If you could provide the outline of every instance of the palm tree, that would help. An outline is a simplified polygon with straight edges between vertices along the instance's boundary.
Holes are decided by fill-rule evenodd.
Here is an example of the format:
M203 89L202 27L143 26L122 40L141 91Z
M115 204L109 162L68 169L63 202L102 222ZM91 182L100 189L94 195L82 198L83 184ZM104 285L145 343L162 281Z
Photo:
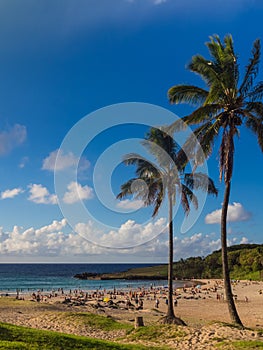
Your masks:
M183 174L185 168L180 165L177 156L178 148L172 137L157 128L152 128L142 143L145 148L153 155L157 165L154 164L138 154L127 154L124 159L124 165L136 165L136 177L129 180L121 186L121 191L117 196L118 200L130 195L134 195L136 199L142 199L145 206L153 205L153 218L157 214L166 194L168 199L169 242L168 277L168 308L166 317L161 321L164 323L172 323L185 325L184 321L175 316L173 304L173 207L180 192L181 196L181 204L186 214L190 212L190 202L197 208L198 204L197 198L192 190L195 188L204 190L210 193L217 194L217 191L212 180L202 173L190 174ZM185 175L182 181L182 175Z
M225 192L222 206L221 223L222 266L226 298L230 315L233 322L241 326L243 326L236 309L233 298L227 258L227 215L233 169L235 137L239 135L239 128L244 125L256 135L259 146L263 152L263 105L261 101L263 94L263 81L255 84L260 60L260 41L256 40L253 45L252 55L246 67L244 77L240 79L239 67L234 49L231 35L226 35L222 43L218 35L210 36L210 42L206 43L211 57L207 59L200 55L194 56L188 66L189 70L199 75L207 85L207 89L189 85L177 85L170 88L168 92L169 101L173 104L188 103L198 107L192 113L182 118L183 122L188 125L195 125L194 134L207 158L211 154L216 138L221 136L219 164L221 181L224 176ZM199 155L199 146L190 138L187 143L190 148L195 146L196 154L196 161L201 162ZM171 130L176 131L182 127L183 123L176 122L171 126Z

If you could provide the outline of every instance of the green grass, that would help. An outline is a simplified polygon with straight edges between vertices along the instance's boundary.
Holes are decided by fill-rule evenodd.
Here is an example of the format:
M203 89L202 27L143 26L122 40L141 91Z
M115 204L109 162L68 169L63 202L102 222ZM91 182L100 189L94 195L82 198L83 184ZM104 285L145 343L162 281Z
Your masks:
M254 271L256 272L238 272L236 273L234 272L230 274L232 279L241 280L250 280L250 279L254 281L260 281L261 279L260 272L258 271Z
M121 272L109 274L103 274L102 276L109 278L116 278L120 279L131 278L144 278L142 277L151 278L163 278L163 279L167 278L167 265L160 265L156 266L144 267L134 268L130 269L124 272Z
M15 349L24 350L22 349L33 350L70 350L74 349L79 350L95 349L100 350L134 350L159 349L155 347L149 347L138 345L129 345L116 343L89 338L48 331L27 328L8 324L0 323L0 350Z
M248 350L259 349L263 349L263 342L255 340L256 341L234 341L230 343L229 342L227 343L223 342L217 345L218 348L224 350L222 349L233 350Z
M135 340L153 341L155 342L159 339L161 342L163 338L164 339L177 338L181 338L185 336L187 334L182 330L177 328L176 326L172 325L152 325L154 326L140 327L138 328L131 333L129 334L128 339Z
M97 315L89 313L74 312L65 314L64 317L70 321L83 324L91 327L99 329L103 331L110 331L119 330L124 329L122 330L130 331L133 327L132 325L115 321L115 320L110 317L100 316L102 315Z

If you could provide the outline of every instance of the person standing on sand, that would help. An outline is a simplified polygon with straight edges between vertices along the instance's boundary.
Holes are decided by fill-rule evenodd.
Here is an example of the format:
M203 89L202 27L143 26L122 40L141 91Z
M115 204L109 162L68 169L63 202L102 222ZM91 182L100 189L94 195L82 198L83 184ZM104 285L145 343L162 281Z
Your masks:
M159 308L159 299L157 297L155 303L156 308Z

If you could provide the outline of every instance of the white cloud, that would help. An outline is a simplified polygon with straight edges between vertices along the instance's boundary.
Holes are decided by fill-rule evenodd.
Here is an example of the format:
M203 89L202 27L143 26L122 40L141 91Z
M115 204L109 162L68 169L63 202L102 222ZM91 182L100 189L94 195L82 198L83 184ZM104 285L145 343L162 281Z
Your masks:
M116 206L119 208L126 210L136 210L142 207L143 205L143 201L141 200L131 200L128 199L119 201L118 202Z
M20 146L26 139L27 134L26 127L22 125L16 124L12 127L5 131L1 131L0 134L0 155L5 155L9 153L16 147Z
M165 230L165 219L159 219L156 223L152 223L144 226L129 220L125 223L117 230L106 233L101 231L91 222L86 224L80 223L76 226L76 232L63 232L68 229L66 220L63 219L59 221L55 220L50 224L36 229L33 227L26 229L18 226L14 226L12 232L5 232L0 227L0 255L6 259L12 257L21 260L21 256L28 257L34 261L38 261L39 257L48 259L49 256L58 261L68 261L85 257L86 261L92 256L93 261L98 261L103 262L110 261L114 262L119 261L134 261L135 257L139 261L167 261L168 253L168 238L167 231L153 240L143 245L138 245L154 231L159 232L161 227ZM183 237L174 237L174 261L192 256L205 256L216 250L220 249L220 240L215 234L205 235L201 233L196 233L191 236ZM96 245L84 238L88 233L92 238L96 237L100 244L104 244L110 241L115 249L109 249ZM241 241L235 237L228 242L229 246L235 244L248 242L247 237L242 237ZM121 243L126 243L126 248L117 248ZM129 243L133 243L133 248L128 249Z
M61 150L57 149L49 154L43 161L42 168L44 170L55 171L53 170L59 171L67 169L71 167L76 167L78 166L80 170L84 170L88 168L90 165L90 163L86 158L82 157L80 159L77 157L71 152L70 152L66 154ZM55 168L56 165L56 170Z
M30 196L29 194L28 200L38 204L57 204L57 196L54 194L50 194L46 187L40 184L32 184L28 186L29 188Z
M35 230L35 232L37 236L41 234L50 233L54 231L59 231L67 225L67 222L65 218L60 221L54 220L52 223L52 224L44 226L42 228Z
M75 182L72 181L67 187L68 191L64 194L63 201L68 204L72 204L82 200L85 200L93 198L93 189L90 187L86 185L85 186L81 186L79 183Z
M22 190L24 189L18 188L14 188L12 189L8 189L2 192L1 193L1 199L13 198L21 193L25 192Z
M152 240L159 234L167 230L167 224L165 218L161 218L153 222L143 225L139 224L132 220L129 220L122 224L119 229L113 230L106 232L103 231L94 227L91 222L86 223L80 223L75 226L75 231L88 240L95 243L105 247L109 247L116 248L121 247L126 248L138 246L143 244Z
M247 212L244 208L241 203L238 203L234 202L233 204L229 204L228 209L227 221L229 222L233 222L244 221L249 220L251 216L251 213ZM221 215L222 209L218 209L208 214L205 218L205 222L208 224L219 224L221 221Z
M242 240L241 238L240 244L248 244L249 242L248 238L246 237L242 237Z

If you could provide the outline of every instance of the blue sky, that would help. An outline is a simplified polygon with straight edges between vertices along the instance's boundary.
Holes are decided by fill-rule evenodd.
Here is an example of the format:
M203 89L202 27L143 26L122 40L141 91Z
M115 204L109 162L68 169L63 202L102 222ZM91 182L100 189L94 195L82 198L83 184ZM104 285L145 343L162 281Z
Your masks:
M121 183L127 180L133 173L119 164L124 151L130 147L127 140L143 138L145 128L137 122L133 125L115 126L114 117L109 116L109 128L104 131L100 108L116 104L131 102L154 104L182 116L191 110L186 106L171 106L167 99L167 91L172 85L180 83L202 84L199 79L185 68L192 56L198 53L208 56L204 43L215 33L222 37L228 33L232 34L241 69L246 65L254 39L262 37L263 3L259 0L200 1L154 0L78 0L35 1L31 0L0 0L0 162L1 166L0 199L1 222L0 262L68 262L167 262L167 234L157 235L165 229L165 216L161 215L154 221L150 220L151 208L142 209L138 212L132 212L138 203L127 201L120 204L111 200L106 187L116 194ZM262 155L253 136L243 129L236 146L235 167L229 212L229 244L236 244L241 242L262 243ZM218 155L216 150L208 162L208 171L220 190L218 198L208 198L199 217L188 232L181 233L182 212L178 210L175 219L175 259L195 255L205 255L220 247L218 218L223 196L223 187L218 180ZM54 178L54 164L57 153L65 137L85 116L87 131L95 136L79 156L68 149L60 155L58 175L64 169L71 171L78 163L78 175L76 179L65 177L58 204ZM92 213L92 218L79 216L78 204ZM86 129L81 129L80 137L75 136L74 148L86 135ZM155 122L150 114L145 113L145 124L150 126ZM68 219L63 209L74 218L74 228L67 224ZM101 195L104 201L114 206L108 210L100 203ZM263 67L261 62L259 80L263 80ZM101 246L119 247L123 249L109 249ZM98 221L105 225L99 228ZM123 210L131 211L124 215Z

